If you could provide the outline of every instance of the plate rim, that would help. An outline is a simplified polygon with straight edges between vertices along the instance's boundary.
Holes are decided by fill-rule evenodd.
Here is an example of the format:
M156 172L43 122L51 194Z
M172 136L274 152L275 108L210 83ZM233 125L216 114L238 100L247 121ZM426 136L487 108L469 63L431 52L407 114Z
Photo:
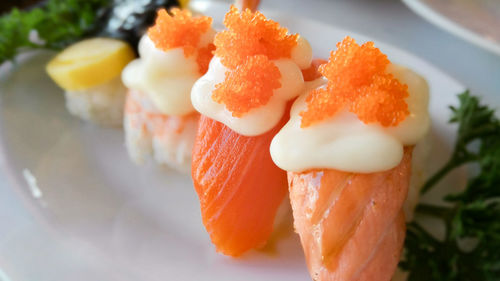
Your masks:
M13 166L9 164L9 159L7 151L7 147L5 139L3 135L8 133L4 126L4 122L1 118L3 115L3 101L2 94L0 94L0 172L6 178L5 186L13 192L20 203L33 218L33 220L46 230L52 233L58 234L50 225L54 222L54 218L51 216L46 216L47 211L42 208L37 200L31 193L27 181L22 179L21 171L15 171ZM16 56L13 61L7 61L0 65L0 79L0 83L4 83L15 70L17 66L35 57L51 51L42 49L38 50L29 50L21 53ZM2 74L6 74L4 77Z
M433 9L428 5L419 0L402 0L410 9L418 15L441 29L446 31L468 42L491 52L500 56L500 42L489 40L475 32L461 25L440 13Z

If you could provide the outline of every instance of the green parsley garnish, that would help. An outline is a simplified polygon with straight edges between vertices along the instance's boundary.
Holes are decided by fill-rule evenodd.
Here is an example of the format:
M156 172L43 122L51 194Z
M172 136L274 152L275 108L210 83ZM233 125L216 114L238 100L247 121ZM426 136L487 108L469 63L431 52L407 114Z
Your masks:
M445 226L445 232L444 239L439 239L434 236L416 221L410 222L408 226L404 257L400 265L402 269L409 272L409 281L432 280L470 280L474 281L489 280L500 280L500 122L494 111L486 106L481 105L477 97L471 96L467 90L458 96L460 103L458 107L451 107L452 115L450 122L458 124L458 131L456 143L452 155L447 164L425 183L421 193L425 193L434 188L439 181L451 171L464 165L475 165L479 170L477 174L469 180L464 190L455 194L450 194L443 198L446 205L440 206L421 203L417 206L416 213L441 220Z
M13 59L16 54L22 49L33 49L42 48L58 50L82 38L88 33L93 32L96 27L96 23L101 9L110 5L111 0L49 0L45 5L28 11L21 11L17 9L13 9L10 13L0 17L0 63ZM30 32L36 31L42 42L34 42L30 41Z

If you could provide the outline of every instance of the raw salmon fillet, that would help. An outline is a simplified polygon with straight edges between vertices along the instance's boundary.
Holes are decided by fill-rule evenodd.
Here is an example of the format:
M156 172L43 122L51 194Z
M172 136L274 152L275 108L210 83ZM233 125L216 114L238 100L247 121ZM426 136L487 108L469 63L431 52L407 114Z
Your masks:
M273 129L261 135L253 137L243 136L235 132L225 125L202 115L200 119L197 135L193 151L192 174L194 185L199 197L203 222L217 250L226 255L238 256L251 249L260 247L264 245L272 233L274 220L278 208L287 195L287 177L286 172L278 168L271 159L269 148L271 140L288 119L286 113L282 121Z
M353 173L334 170L313 170L300 173L288 172L290 198L293 211L295 231L299 233L310 274L313 280L324 281L339 281L362 280L386 281L390 280L397 266L403 245L405 234L405 223L402 207L407 195L410 177L412 147L406 147L401 163L396 167L387 171L367 174Z

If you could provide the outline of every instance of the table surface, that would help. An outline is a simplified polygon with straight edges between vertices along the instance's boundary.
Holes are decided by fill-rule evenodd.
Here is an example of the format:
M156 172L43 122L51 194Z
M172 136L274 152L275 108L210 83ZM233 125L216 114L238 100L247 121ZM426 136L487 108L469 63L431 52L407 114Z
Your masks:
M400 1L392 0L348 0L338 1L316 0L267 0L262 3L261 9L271 9L312 18L330 24L375 38L406 50L433 64L468 87L474 94L483 96L484 100L499 106L500 94L500 57L488 52L445 32L429 23L415 14ZM10 188L6 177L0 170L0 281L9 280L5 272L2 272L2 262L9 259L8 253L14 243L21 243L19 237L31 239L31 243L26 243L24 250L29 251L43 250L43 241L46 237L40 223L36 221L33 215L28 212L18 194Z

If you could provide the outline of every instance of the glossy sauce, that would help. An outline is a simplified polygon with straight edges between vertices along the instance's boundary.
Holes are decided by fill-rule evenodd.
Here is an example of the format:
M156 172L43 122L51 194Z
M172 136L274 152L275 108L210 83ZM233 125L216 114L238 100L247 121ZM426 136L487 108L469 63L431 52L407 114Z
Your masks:
M122 74L122 79L125 85L129 88L146 93L158 109L163 114L180 116L192 113L194 109L191 103L190 94L193 85L201 76L196 59L196 54L186 58L181 47L164 51L157 48L146 34L141 40L139 44L139 50L140 58L133 61L125 68ZM200 47L208 45L212 40L215 32L212 29L200 39Z
M255 136L265 133L277 124L284 114L286 104L288 100L292 99L302 93L304 88L304 81L302 76L301 69L309 67L312 57L312 51L308 42L304 38L299 38L297 46L292 51L291 59L281 59L272 61L279 68L281 75L280 83L281 87L275 90L272 97L266 105L252 109L242 117L233 117L231 112L225 108L225 106L216 102L212 99L212 93L216 85L223 82L226 76L226 72L230 70L223 65L218 57L214 57L210 63L208 72L195 83L191 92L191 100L195 109L202 114L224 124L239 134L247 136Z
M428 111L429 89L425 80L414 72L404 67L392 64L387 68L387 72L391 73L400 81L408 85L409 97L405 100L408 104L410 113L403 122L394 127L384 127L376 123L366 124L360 121L355 114L345 110L324 121L305 128L300 128L301 120L299 113L306 108L305 95L301 96L294 104L291 111L291 119L274 138L270 146L271 155L275 163L281 168L288 171L299 172L315 168L327 168L351 172L368 173L384 171L396 167L400 162L403 156L403 147L413 145L426 135L430 125L430 119Z

